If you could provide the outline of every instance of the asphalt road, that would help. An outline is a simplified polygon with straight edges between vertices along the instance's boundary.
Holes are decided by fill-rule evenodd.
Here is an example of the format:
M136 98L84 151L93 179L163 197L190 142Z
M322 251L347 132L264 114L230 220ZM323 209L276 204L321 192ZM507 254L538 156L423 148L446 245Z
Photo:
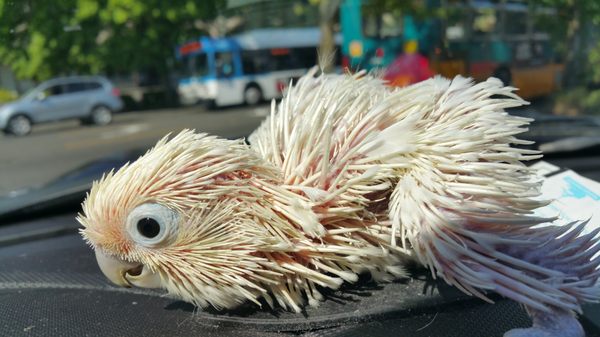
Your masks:
M257 107L238 107L209 111L196 107L123 113L116 115L112 124L103 127L83 126L77 121L68 121L36 126L30 135L23 137L4 136L0 131L0 195L16 189L42 185L71 170L89 162L121 151L146 149L150 147L159 139L168 133L190 128L230 138L244 137L250 134L268 114L268 104ZM598 135L600 121L596 123L580 119L567 120L538 113L531 108L512 111L517 114L535 118L536 122L532 123L530 132L521 136L541 143L567 137ZM598 157L589 155L567 163L558 162L557 165L570 167L593 179L600 180Z
M116 152L149 148L159 139L168 133L175 132L187 128L231 138L248 136L260 123L268 113L268 105L256 107L238 107L213 111L207 111L199 107L124 113L115 115L113 123L104 127L83 126L77 121L68 121L36 126L30 135L23 137L0 135L0 195L19 188L42 185L63 174L90 161Z

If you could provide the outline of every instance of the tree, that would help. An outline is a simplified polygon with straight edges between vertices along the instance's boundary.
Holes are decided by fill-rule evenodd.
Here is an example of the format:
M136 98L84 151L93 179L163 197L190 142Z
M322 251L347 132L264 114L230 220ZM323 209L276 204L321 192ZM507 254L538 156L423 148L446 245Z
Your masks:
M319 0L319 16L320 14L319 22L321 37L319 50L320 58L320 65L323 72L331 72L333 68L333 56L335 52L335 40L334 31L335 17L338 12L338 10L341 0Z
M130 73L134 71L149 70L155 72L165 81L168 69L168 60L172 59L175 45L191 38L201 35L202 31L195 27L195 21L214 17L225 5L225 0L202 1L182 0L163 1L155 0L64 0L60 1L26 0L20 1L0 0L0 62L11 67L18 77L40 80L61 74L84 73Z
M600 80L600 56L596 60L593 56L594 49L600 51L600 45L598 40L590 40L590 30L594 30L593 26L597 26L600 21L600 2L593 0L544 0L540 2L540 6L547 6L556 9L557 15L549 18L548 22L542 22L553 34L556 49L564 51L564 58L565 68L563 78L563 85L566 87L572 87L580 83L582 79L589 80ZM590 52L592 52L591 58L587 58Z
M197 29L205 31L213 38L218 38L226 36L231 32L242 26L244 21L242 17L238 16L233 16L228 18L219 14L214 20L208 21L198 19L194 23L194 25Z

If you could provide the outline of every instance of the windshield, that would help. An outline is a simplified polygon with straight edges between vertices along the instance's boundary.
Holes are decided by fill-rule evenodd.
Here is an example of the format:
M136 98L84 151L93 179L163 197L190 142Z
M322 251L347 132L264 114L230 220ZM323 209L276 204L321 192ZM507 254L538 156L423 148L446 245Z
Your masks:
M599 307L584 302L598 299L598 239L600 215L600 0L577 0L0 0L0 318L0 335L197 336L401 336L500 336L510 327L561 327L577 330L580 321L589 334L600 325ZM52 325L63 319L73 330ZM264 333L251 333L250 324Z
M33 87L26 90L21 96L24 98L30 98L38 92L37 87Z
M600 50L594 9L574 11L574 5L556 1L416 1L344 0L328 9L314 1L262 1L256 7L249 1L187 1L184 6L174 4L159 8L143 1L97 3L88 1L60 2L55 6L33 5L29 2L1 1L0 66L0 103L31 95L36 85L48 79L95 75L104 77L114 89L94 103L70 101L72 85L48 92L34 105L20 108L21 119L12 112L0 118L2 166L1 195L13 190L43 185L75 168L118 151L145 149L165 134L189 127L231 137L246 137L261 121L269 107L258 105L259 112L243 104L279 99L290 79L295 79L321 58L320 23L327 22L333 39L327 50L336 55L329 71L338 72L366 69L381 74L394 86L410 85L436 75L451 77L462 75L481 81L493 76L518 89L518 94L532 103L528 107L514 109L511 113L537 118L524 137L544 144L565 138L598 136L595 119L600 107ZM264 76L263 83L254 82L260 91L243 91L253 83L247 76ZM228 89L215 84L234 81L238 84ZM109 115L93 110L99 105L108 107ZM206 106L224 110L218 114L207 113ZM310 42L311 28L318 34ZM216 82L209 80L208 74L214 74ZM583 116L587 122L578 122Z
M207 54L201 53L203 54L197 54L182 56L181 59L176 62L175 73L177 77L185 78L202 77L208 75L209 68L208 65L208 59Z
M189 1L157 7L143 1L58 1L53 5L8 0L0 2L0 103L31 95L36 85L51 79L69 80L78 76L99 76L111 84L107 91L72 90L76 85L60 85L37 100L0 114L1 195L22 189L42 186L78 167L122 151L140 151L148 148L164 135L187 128L233 138L246 137L262 122L269 110L268 101L280 99L290 81L294 81L320 60L332 60L326 71L341 73L365 69L381 76L394 88L410 85L437 75L451 78L460 75L479 81L494 77L518 89L517 94L532 103L528 106L512 109L510 113L536 119L523 137L537 142L532 148L567 138L586 138L588 146L599 134L597 117L600 111L600 53L599 29L600 13L590 0L576 3L560 1L403 1L355 0L333 1L331 6L321 6L318 1L298 0L272 1ZM325 30L329 41L320 38Z

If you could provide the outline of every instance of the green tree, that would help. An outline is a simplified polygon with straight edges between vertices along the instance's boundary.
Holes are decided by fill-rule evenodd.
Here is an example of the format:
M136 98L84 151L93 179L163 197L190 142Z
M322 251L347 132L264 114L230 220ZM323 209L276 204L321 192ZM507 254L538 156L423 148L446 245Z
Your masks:
M0 0L0 62L11 67L18 77L40 80L61 74L106 72L111 73L129 73L139 70L152 70L165 79L168 71L168 62L172 59L175 45L204 33L193 24L198 20L213 18L225 5L225 0L202 1L182 0L163 1L155 0L65 0L55 1L33 0L16 1L10 0Z
M582 80L600 80L600 57L594 57L600 53L600 40L591 38L590 34L595 32L600 21L600 3L596 0L543 0L538 3L532 2L543 6L547 6L556 9L558 15L551 17L546 17L546 22L541 22L553 35L556 49L564 53L565 69L563 79L563 85L568 88L581 84Z

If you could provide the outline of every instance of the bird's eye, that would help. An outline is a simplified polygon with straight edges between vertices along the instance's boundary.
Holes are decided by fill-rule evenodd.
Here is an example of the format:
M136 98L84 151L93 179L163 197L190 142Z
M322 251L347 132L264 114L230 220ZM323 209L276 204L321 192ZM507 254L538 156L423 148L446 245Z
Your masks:
M160 232L160 224L154 219L150 217L146 217L139 220L138 219L137 225L137 229L139 233L143 236L147 238L153 238L157 236Z
M176 211L160 204L152 203L146 203L135 208L129 215L127 221L127 230L132 239L139 244L148 247L156 247L165 244L171 238L173 238L177 230L178 217Z

